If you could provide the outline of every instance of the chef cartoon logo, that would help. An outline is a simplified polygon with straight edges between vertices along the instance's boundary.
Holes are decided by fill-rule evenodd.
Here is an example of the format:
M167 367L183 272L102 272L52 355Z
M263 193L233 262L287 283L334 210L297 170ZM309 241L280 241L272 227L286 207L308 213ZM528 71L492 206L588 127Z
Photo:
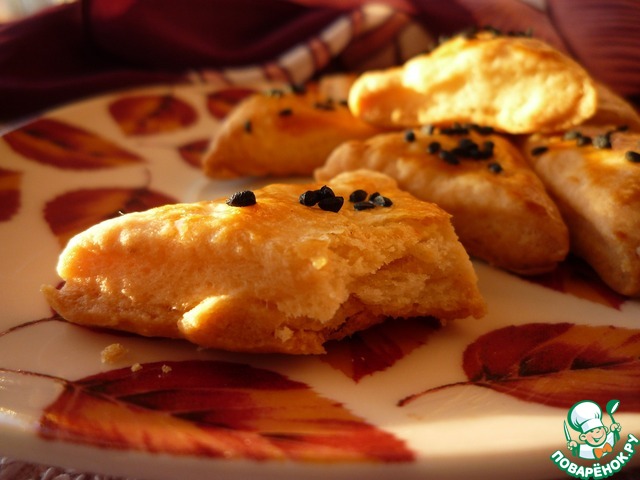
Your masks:
M568 456L562 450L558 450L550 457L559 468L575 478L592 479L607 478L620 470L633 456L638 439L630 433L625 443L621 448L615 448L621 438L622 427L620 423L616 422L613 415L617 410L620 404L619 400L610 400L605 407L606 417L603 416L603 411L597 403L590 400L582 400L573 405L569 410L563 426ZM578 459L588 462L584 465Z

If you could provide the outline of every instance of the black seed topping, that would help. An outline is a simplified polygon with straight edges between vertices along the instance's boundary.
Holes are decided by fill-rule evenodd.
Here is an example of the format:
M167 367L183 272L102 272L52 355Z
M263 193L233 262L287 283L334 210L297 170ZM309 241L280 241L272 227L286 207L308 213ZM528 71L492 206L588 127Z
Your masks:
M442 159L447 163L451 165L457 165L460 163L457 157L451 152L447 150L441 150L439 153L439 157Z
M244 207L253 205L257 204L255 195L253 191L247 190L238 192L237 192L230 196L226 202L229 206L240 207Z
M413 130L407 130L406 132L405 130L404 137L405 141L409 142L413 142L416 140L416 136Z
M496 162L492 162L488 164L488 167L490 171L497 174L502 172L503 171L503 167L498 163Z
M318 202L318 206L323 210L327 211L338 212L342 207L344 202L344 198L340 196L333 196L329 197L325 197Z
M322 199L326 198L335 197L335 194L331 188L325 185L319 189L319 193Z
M291 84L290 87L291 91L295 94L301 95L306 93L306 87L302 84Z
M439 152L441 147L441 145L439 142L435 141L432 141L427 147L427 152L431 154L434 154Z
M393 205L393 202L388 198L381 195L377 196L370 201L375 205L383 207L389 207Z
M316 205L320 201L321 197L318 190L314 191L309 190L305 192L299 196L299 202L303 205L310 207Z
M582 136L581 134L576 140L576 145L579 146L586 146L591 144L593 142L592 141L591 137L587 136Z
M349 197L349 201L353 203L365 201L367 197L367 193L365 190L359 189L351 193Z
M441 128L441 133L447 135L465 135L469 133L469 127L465 126L464 126L458 123L455 123L450 127Z
M581 136L581 134L579 131L575 130L571 130L564 133L563 138L565 140L575 140Z
M537 146L532 149L530 153L534 156L538 156L543 154L547 152L550 149L546 146Z
M612 147L611 140L611 133L613 132L606 132L606 133L599 135L595 136L593 140L593 144L596 148L605 149L609 149Z
M376 206L373 202L364 200L366 201L361 201L354 203L354 209L359 211L364 210L372 209Z
M375 199L376 198L380 196L380 193L378 192L373 192L369 197L369 201L374 201Z
M244 131L247 133L251 133L252 131L252 124L251 120L247 120L244 124Z
M292 115L293 112L291 108L287 108L280 110L278 113L279 116L288 116Z
M616 128L616 131L621 132L627 131L629 127L627 126L629 125L621 125Z
M625 152L625 159L628 161L635 163L640 163L640 153L633 151L629 151Z
M473 130L482 135L488 135L493 133L494 131L493 127L489 126L483 126L475 124L473 124L469 127Z

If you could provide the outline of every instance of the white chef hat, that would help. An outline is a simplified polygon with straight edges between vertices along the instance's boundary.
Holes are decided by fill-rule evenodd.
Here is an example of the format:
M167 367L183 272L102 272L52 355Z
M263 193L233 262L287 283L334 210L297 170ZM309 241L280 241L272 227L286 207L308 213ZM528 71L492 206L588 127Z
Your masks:
M602 411L598 404L592 401L585 400L577 403L568 411L568 420L573 429L585 433L597 427L603 428L604 426L601 419L602 417Z

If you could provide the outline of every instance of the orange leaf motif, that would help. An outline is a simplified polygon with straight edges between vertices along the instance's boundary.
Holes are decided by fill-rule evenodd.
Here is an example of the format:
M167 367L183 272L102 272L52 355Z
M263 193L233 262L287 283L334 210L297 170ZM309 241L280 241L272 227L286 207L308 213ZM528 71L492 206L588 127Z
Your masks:
M640 412L640 330L619 328L611 326L589 326L566 323L556 324L535 323L518 326L512 326L492 331L480 337L465 350L463 357L463 368L469 380L455 385L470 384L489 388L527 401L559 407L570 408L577 400L588 399L604 405L612 398L619 399L625 406L625 411ZM446 385L403 399L400 404L405 404L421 395L453 385Z
M71 237L95 224L107 219L126 213L137 211L143 211L153 207L171 203L176 203L176 199L164 194L143 188L138 189L116 188L101 188L72 191L61 195L47 203L44 210L44 216L52 232L56 235L61 246L65 245Z
M174 132L182 129L194 123L197 119L197 113L190 105L172 95L140 95L120 98L109 105L109 112L126 135L145 135Z
M21 173L0 168L0 221L6 221L16 214L20 206L20 182L22 175Z
M135 163L143 162L142 158L95 134L58 120L42 118L5 135L4 139L13 150L31 160L65 169L95 169L106 168Z
M303 383L291 380L277 373L241 364L216 361L185 361L145 364L136 373L128 368L110 371L69 383L61 394L45 411L41 420L40 431L42 437L123 450L127 449L185 455L262 460L271 459L293 459L305 461L341 461L404 462L413 460L414 456L401 441L354 416L338 403L319 396Z
M210 142L209 139L200 139L183 145L178 148L178 151L182 159L189 165L198 169L202 168L202 158L208 147Z
M406 319L393 319L356 333L349 337L339 341L330 341L325 344L326 354L318 357L350 378L357 382L363 377L387 369L415 349L426 343L428 337L440 327L440 323L437 319L430 317Z
M255 92L255 90L244 88L229 88L223 90L217 91L208 95L207 100L207 106L209 111L212 116L218 119L222 119L241 101Z

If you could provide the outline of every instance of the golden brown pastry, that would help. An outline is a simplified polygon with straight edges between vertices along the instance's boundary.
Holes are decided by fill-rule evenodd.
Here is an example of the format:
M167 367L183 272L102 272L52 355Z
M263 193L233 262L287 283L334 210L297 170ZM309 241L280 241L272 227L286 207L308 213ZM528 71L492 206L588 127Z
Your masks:
M431 52L414 57L401 66L386 70L366 72L355 81L349 96L349 105L354 115L370 123L387 127L414 127L427 124L444 125L456 122L486 125L505 132L517 134L570 128L584 121L595 113L597 98L595 84L585 70L574 61L541 40L526 37L498 36L488 32L481 32L472 37L458 36L442 44Z
M379 132L380 130L354 117L346 106L346 97L351 81L349 76L337 76L331 80L309 85L303 90L273 90L252 95L237 105L225 119L213 138L209 147L203 158L203 168L206 175L213 178L222 179L246 176L286 176L311 175L314 169L322 164L333 148L346 140L365 138Z
M470 255L484 260L498 267L522 274L534 274L551 270L566 256L569 247L567 229L555 205L546 193L542 184L517 148L503 137L493 134L480 134L473 130L457 128L454 134L430 133L410 130L404 133L390 133L378 135L367 140L346 142L335 150L325 165L316 171L316 179L322 181L344 171L366 168L382 172L396 179L400 187L421 199L435 203L452 215L452 222L461 241Z
M221 200L189 204L169 205L105 221L74 237L60 256L58 271L65 283L60 291L48 285L42 289L51 306L70 322L126 330L144 335L185 338L201 346L240 351L301 353L322 353L325 340L338 339L390 317L434 316L442 320L484 315L486 306L477 288L475 272L450 223L449 214L398 189L393 180L376 172L349 172L329 181L334 197L319 185L275 184L253 192L255 205L250 192L232 198L245 206L232 206ZM357 189L381 193L384 206L359 210L346 198ZM314 206L311 198L321 194L327 198Z
M640 115L632 104L603 84L597 83L598 100L597 109L594 115L581 125L591 125L600 130L605 126L626 126L631 130L640 131Z
M586 260L612 289L624 295L640 296L640 134L615 131L589 126L561 135L550 136L534 135L529 138L524 148L533 167L558 205L569 228L572 251Z

